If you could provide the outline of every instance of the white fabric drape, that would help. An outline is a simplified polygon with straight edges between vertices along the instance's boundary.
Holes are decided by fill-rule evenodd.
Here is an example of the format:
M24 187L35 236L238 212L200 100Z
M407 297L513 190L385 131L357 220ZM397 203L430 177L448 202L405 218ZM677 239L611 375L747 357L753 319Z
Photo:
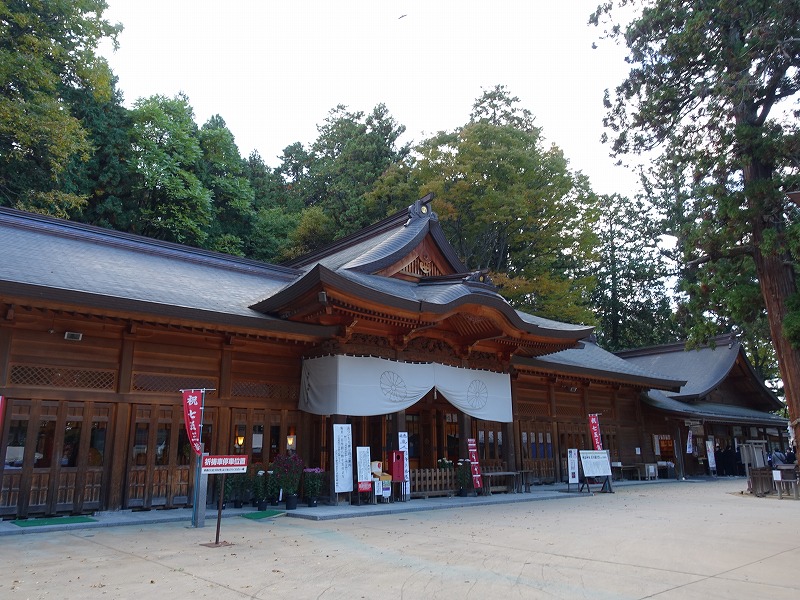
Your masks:
M357 357L338 355L304 360L299 408L307 412L322 415L336 414L356 416L367 416L389 414L411 407L434 387L452 404L464 413L479 419L501 422L512 422L511 388L509 375L487 371L460 368L432 363L406 363L371 357Z

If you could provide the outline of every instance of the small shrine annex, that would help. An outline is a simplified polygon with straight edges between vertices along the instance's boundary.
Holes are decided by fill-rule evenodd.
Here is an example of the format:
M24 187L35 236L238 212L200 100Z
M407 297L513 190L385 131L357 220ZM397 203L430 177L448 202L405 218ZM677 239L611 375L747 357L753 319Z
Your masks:
M675 348L615 356L592 343L592 328L539 318L511 308L484 272L468 272L446 239L428 196L399 213L308 256L277 266L9 209L0 209L0 490L0 516L8 518L121 509L146 509L189 505L193 499L194 461L184 427L181 389L206 389L202 443L213 454L246 453L253 462L268 462L291 444L307 465L332 468L332 426L350 423L354 445L368 446L373 460L384 460L397 446L398 432L407 432L410 469L435 469L438 459L466 457L467 438L476 439L481 463L530 473L537 483L564 480L567 448L591 449L588 414L599 415L602 443L616 465L674 464L680 475L703 471L704 437L732 445L751 439L784 440L786 420L771 414L781 404L758 380L733 339L702 353L718 363L711 378L678 362L652 360L658 353L678 354ZM690 430L700 455L683 460Z

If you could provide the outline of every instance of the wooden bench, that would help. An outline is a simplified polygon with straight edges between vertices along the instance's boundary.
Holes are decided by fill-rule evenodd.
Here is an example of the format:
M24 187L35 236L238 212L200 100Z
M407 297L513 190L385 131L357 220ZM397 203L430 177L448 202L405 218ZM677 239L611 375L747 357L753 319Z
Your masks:
M798 488L798 471L795 465L780 465L773 472L774 485L777 490L779 499L782 499L784 493L792 495L795 500L800 499L800 491Z
M483 477L483 493L490 494L497 492L503 492L508 493L517 491L519 472L507 470L505 463L485 465L481 462L481 470Z

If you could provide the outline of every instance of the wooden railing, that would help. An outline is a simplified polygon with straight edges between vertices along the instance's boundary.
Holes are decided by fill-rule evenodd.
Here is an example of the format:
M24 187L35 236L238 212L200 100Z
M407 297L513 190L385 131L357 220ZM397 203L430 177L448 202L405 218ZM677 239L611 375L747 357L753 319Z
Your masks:
M455 469L415 469L410 471L410 493L412 498L425 498L439 496L452 496L456 493L457 489L456 473Z
M424 498L442 496L452 496L457 494L458 488L455 469L411 469L410 474L410 493L412 498ZM550 482L555 481L554 464L552 460L526 459L523 463L523 468L518 478L521 487L527 489L531 484ZM509 470L505 462L501 460L480 460L482 473L505 472ZM491 480L491 492L509 492L513 490L511 484L500 477L484 478L484 485L488 485Z

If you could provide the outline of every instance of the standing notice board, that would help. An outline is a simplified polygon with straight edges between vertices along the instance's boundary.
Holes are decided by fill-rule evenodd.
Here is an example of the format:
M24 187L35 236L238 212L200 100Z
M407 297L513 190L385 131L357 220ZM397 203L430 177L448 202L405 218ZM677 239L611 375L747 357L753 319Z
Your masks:
M581 488L589 486L588 479L593 478L597 479L601 478L605 478L603 485L602 491L612 492L611 485L611 468L609 454L607 450L580 450L579 453L584 476L584 482Z
M586 477L598 477L611 476L611 469L608 452L603 450L597 451L592 451L580 450L579 452L585 478Z
M334 463L334 487L336 493L353 491L353 451L351 425L347 424L334 424L333 429Z
M356 447L356 469L359 492L368 492L372 490L372 482L373 476L371 472L371 460L370 447Z

